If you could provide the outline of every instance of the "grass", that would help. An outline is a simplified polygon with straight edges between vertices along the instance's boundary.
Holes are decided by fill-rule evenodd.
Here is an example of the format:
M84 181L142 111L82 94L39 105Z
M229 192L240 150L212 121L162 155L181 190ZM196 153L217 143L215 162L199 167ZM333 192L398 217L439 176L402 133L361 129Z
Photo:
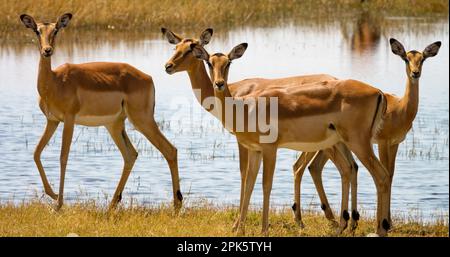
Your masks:
M6 203L0 204L0 236L66 236L72 233L82 236L218 236L235 236L230 229L237 214L237 207L219 207L203 201L192 204L188 207L184 207L180 215L175 215L171 206L162 204L158 206L146 207L134 205L126 207L122 207L113 213L107 213L104 206L93 201L66 205L58 212L53 211L48 203L38 200L18 204ZM293 236L313 236L317 237L328 236L334 236L334 229L321 213L310 211L304 212L303 219L306 226L304 229L299 229L293 220L293 215L290 209L286 208L277 211L272 210L270 216L270 236L288 237ZM389 236L414 237L422 236L431 237L448 237L448 217L442 216L427 224L417 218L399 217L394 217L394 228ZM246 236L261 236L260 229L261 212L258 208L249 212L246 225ZM355 233L347 231L341 236L364 236L374 231L374 220L362 215L362 219Z
M0 34L15 34L23 27L18 18L20 14L27 13L34 16L39 21L55 21L57 17L66 12L71 12L75 15L71 25L78 30L106 30L158 32L161 25L181 31L197 31L211 26L217 29L228 29L245 26L273 26L297 21L315 23L319 20L334 20L344 17L354 17L356 13L369 11L383 17L392 16L448 17L449 2L445 0L364 0L342 0L337 3L333 0L249 0L245 1L235 0L217 0L213 1L189 0L174 1L168 0L94 0L90 1L80 0L6 0L0 2Z

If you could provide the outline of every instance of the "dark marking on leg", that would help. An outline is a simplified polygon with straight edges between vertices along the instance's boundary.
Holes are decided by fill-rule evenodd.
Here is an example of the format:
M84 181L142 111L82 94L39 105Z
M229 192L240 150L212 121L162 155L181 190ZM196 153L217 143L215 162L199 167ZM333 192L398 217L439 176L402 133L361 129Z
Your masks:
M117 202L117 203L121 202L122 198L122 192L118 195Z
M330 123L328 128L332 130L336 130L335 126L331 123Z
M343 217L345 221L348 221L350 218L350 216L347 210L344 210L343 213Z
M353 210L352 213L352 219L356 221L358 221L360 217L360 215L358 211L357 210Z
M297 208L297 204L295 203L294 203L291 208L293 208L291 209L295 212Z
M356 162L353 162L353 167L357 173L359 167L358 166Z
M388 221L385 219L383 219L382 226L387 232L390 228L390 225Z
M180 191L181 190L177 190L177 194L176 192L178 200L181 201L183 200L183 197Z
M324 204L321 204L321 208L324 212L327 208L328 207Z

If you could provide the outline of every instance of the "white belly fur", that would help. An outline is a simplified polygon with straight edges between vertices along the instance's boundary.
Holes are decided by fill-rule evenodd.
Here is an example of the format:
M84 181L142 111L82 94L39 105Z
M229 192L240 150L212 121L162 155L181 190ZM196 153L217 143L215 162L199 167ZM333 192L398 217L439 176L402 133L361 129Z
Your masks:
M80 125L89 126L99 126L108 124L113 122L116 121L120 114L121 113L118 113L113 115L95 116L91 116L87 115L85 116L81 116L77 115L75 118L75 123Z
M337 133L331 133L325 140L317 142L293 142L285 143L280 145L281 148L287 148L292 150L308 152L313 152L331 147L340 141L339 137Z

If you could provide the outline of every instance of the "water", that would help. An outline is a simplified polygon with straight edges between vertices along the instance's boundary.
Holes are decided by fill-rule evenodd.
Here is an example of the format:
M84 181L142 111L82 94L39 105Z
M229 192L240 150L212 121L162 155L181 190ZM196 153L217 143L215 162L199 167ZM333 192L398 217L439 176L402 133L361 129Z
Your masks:
M347 22L337 22L315 27L290 24L274 28L241 28L228 32L216 33L207 49L211 52L226 52L239 43L248 41L249 47L244 57L232 63L229 82L251 77L276 78L303 74L326 73L342 78L352 78L364 81L385 91L400 95L404 93L406 78L403 61L391 53L387 39L392 36L403 42L407 50L414 49L421 50L434 41L441 40L443 45L438 55L425 62L420 83L420 106L413 128L399 149L392 195L392 210L396 213L418 212L425 217L447 210L449 206L449 152L448 147L449 81L448 20L435 21L426 19L392 18L385 20L383 26L361 17ZM156 87L156 118L165 135L178 149L182 191L189 200L204 198L219 204L237 204L239 200L240 180L237 147L234 137L222 129L220 124L194 100L187 73L178 73L171 76L164 72L163 66L172 54L173 47L159 36L132 39L113 37L103 41L91 43L87 40L66 40L71 37L70 28L62 34L52 61L54 68L66 62L77 63L96 61L116 61L129 63L152 76ZM0 110L0 201L20 201L34 198L42 194L42 184L33 160L33 150L43 130L45 123L44 117L38 108L36 84L38 57L36 46L23 39L16 44L0 46L0 95L3 104ZM120 178L122 166L122 157L104 128L90 128L78 126L75 130L66 176L65 196L68 201L83 199L110 199ZM169 168L159 152L128 124L129 135L140 154L129 179L124 194L125 199L135 198L141 204L171 201L171 184ZM293 182L292 167L297 155L295 151L279 150L271 200L273 206L291 205L293 199ZM52 186L57 189L59 181L59 160L62 125L43 152L42 159ZM375 208L375 187L366 169L360 165L358 196L360 208L371 211ZM333 206L337 208L340 203L340 177L332 164L328 163L323 174L325 189ZM302 186L302 203L305 208L318 209L319 201L309 174L305 173ZM261 174L251 200L254 205L262 205Z

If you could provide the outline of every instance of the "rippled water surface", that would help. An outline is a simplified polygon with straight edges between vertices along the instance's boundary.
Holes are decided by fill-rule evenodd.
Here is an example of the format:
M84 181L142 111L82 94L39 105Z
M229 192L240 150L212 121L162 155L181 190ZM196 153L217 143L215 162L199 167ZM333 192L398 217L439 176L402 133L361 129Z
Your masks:
M448 148L449 80L448 21L429 21L425 19L389 19L396 26L380 28L377 24L360 18L353 21L314 27L291 25L274 28L243 28L215 35L207 48L212 52L228 52L237 43L248 42L249 47L244 57L232 63L229 82L252 77L276 78L303 74L326 73L342 78L354 78L398 95L403 95L406 83L404 62L390 51L388 40L392 36L402 41L407 49L423 50L430 43L441 39L443 45L438 55L425 62L420 83L420 97L419 110L413 128L400 146L393 185L392 208L397 212L408 213L415 210L426 216L449 210L449 152ZM182 72L171 76L164 72L163 65L173 53L173 47L160 37L143 39L105 41L90 44L84 40L64 41L65 45L58 46L52 60L54 68L66 62L115 61L128 63L153 76L156 88L156 119L167 138L178 148L182 191L188 199L205 198L220 204L237 204L239 200L240 180L236 139L221 128L220 124L195 101L187 74ZM0 201L30 199L42 195L42 184L33 160L33 150L44 128L45 120L38 107L36 85L38 57L36 46L25 40L20 44L0 46L0 96L2 103L0 110ZM111 197L121 175L122 158L105 129L78 126L75 130L66 176L65 196L67 200ZM171 184L169 168L159 152L128 124L129 133L140 154L124 192L125 199L132 197L142 203L168 202L171 198ZM272 205L291 205L293 197L293 183L292 166L298 153L290 150L279 150L272 194ZM59 158L62 126L61 125L41 157L52 185L57 189L59 178ZM372 210L375 206L375 190L373 182L366 169L360 168L358 193L360 209ZM323 174L326 191L333 206L340 206L340 177L333 165L328 163ZM309 174L305 173L302 186L303 204L307 208L318 208L319 200ZM262 204L261 174L251 200L254 205ZM69 27L60 37L70 37Z

